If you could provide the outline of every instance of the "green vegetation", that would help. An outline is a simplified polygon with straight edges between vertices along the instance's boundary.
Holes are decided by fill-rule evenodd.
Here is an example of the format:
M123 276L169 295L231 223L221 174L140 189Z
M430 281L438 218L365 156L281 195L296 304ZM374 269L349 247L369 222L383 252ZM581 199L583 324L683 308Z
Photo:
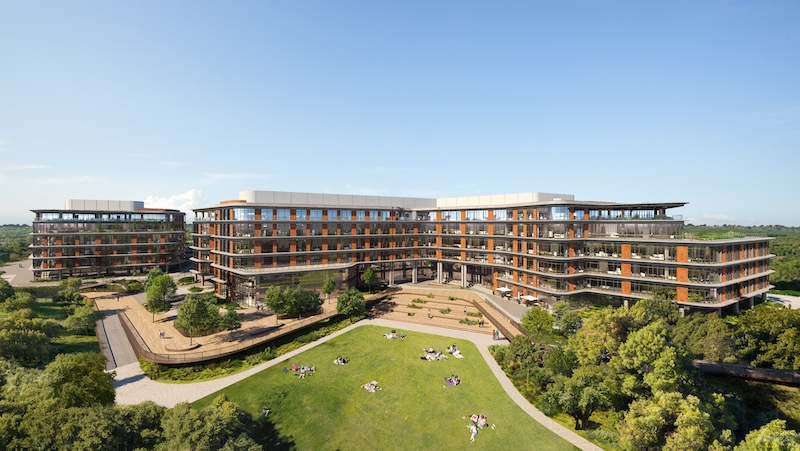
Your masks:
M374 284L377 283L377 277L373 268L369 266L361 276L362 281L366 284L371 293Z
M30 244L30 235L32 228L26 225L0 225L0 263L9 261L14 262L24 260L30 255L30 251L28 247Z
M428 292L427 297L431 299L435 298L435 295L433 293L429 293Z
M759 428L775 428L767 423L779 413L794 428L800 414L800 389L778 385L704 376L691 368L691 359L741 363L791 369L800 369L800 359L794 356L800 334L800 312L760 305L740 315L736 328L715 315L697 314L681 317L673 303L666 299L639 300L633 307L592 309L573 332L560 331L567 339L563 347L553 348L522 336L515 337L508 347L492 347L495 358L523 394L545 412L581 431L583 435L610 449L704 449L731 450L738 441L743 448L751 439L750 433ZM539 312L523 322L533 336L545 337L549 321ZM555 305L553 322L563 321L570 312L567 305Z
M317 312L324 302L317 292L298 288L286 288L282 290L279 286L270 286L265 293L265 305L269 307L272 311L279 315L295 316L307 312Z
M240 372L296 349L346 327L352 324L349 318L338 317L322 321L302 330L278 338L265 345L245 351L235 356L229 356L218 360L183 366L170 366L157 364L140 359L139 363L143 371L149 378L163 382L194 382L212 379Z
M343 293L337 298L337 313L343 315L347 315L350 319L363 317L365 312L366 306L363 294L358 289L351 287Z
M479 323L476 321L471 320L468 318L464 318L459 321L460 324L463 324L471 326L477 325Z
M194 293L199 293L203 291L203 288L199 287L190 287L188 290L189 292Z
M186 277L181 277L177 282L178 285L187 285L192 284L196 282L194 277L192 276L184 276Z
M447 314L451 313L452 309L450 308L444 308L439 310L439 312L442 314Z
M418 309L422 309L423 307L412 302L412 303L407 305L408 308Z
M155 268L148 273L146 284L146 296L145 309L153 314L153 321L155 321L154 317L155 313L170 311L171 304L170 300L176 295L177 287L172 277L163 273L159 268Z
M412 303L419 304L426 304L428 301L418 298L414 298L413 300L412 298Z
M389 443L402 444L403 449L451 449L469 446L468 417L474 413L484 413L495 427L482 430L475 440L481 449L508 449L511 443L521 448L545 450L574 448L533 420L512 402L470 342L423 334L410 334L403 340L385 340L381 335L385 330L369 326L362 326L299 355L282 365L276 365L220 392L251 415L258 415L264 406L271 409L269 416L284 443L293 443L297 449L385 449ZM429 347L442 348L455 342L465 355L472 357L430 363L417 358L421 349ZM295 363L317 367L317 372L301 380L292 372L284 373L282 367ZM460 386L444 388L444 378L456 373L464 382ZM382 390L370 394L359 386L375 379ZM212 396L193 403L194 408L204 408L212 403ZM347 365L335 365L331 362L338 356L348 356L351 360Z

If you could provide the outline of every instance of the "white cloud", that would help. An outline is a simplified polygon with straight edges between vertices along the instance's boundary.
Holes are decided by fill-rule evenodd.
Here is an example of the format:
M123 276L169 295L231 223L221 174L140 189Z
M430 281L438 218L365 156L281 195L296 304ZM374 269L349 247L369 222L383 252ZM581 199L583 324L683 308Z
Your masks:
M182 211L187 214L187 218L191 218L192 209L209 205L203 195L202 190L193 188L185 192L165 197L161 197L150 195L145 198L144 203L146 208L157 208L174 209Z
M176 167L180 166L184 166L187 165L183 162L169 161L162 161L161 164L168 166Z

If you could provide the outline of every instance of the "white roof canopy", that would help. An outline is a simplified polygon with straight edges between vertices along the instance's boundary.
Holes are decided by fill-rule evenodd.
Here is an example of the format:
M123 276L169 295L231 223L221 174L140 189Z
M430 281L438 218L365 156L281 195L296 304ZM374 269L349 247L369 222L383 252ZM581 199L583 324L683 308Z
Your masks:
M512 291L512 290L506 287L502 287L498 288L498 291L503 292L508 292Z
M530 295L525 295L520 298L529 301L538 301L538 298Z

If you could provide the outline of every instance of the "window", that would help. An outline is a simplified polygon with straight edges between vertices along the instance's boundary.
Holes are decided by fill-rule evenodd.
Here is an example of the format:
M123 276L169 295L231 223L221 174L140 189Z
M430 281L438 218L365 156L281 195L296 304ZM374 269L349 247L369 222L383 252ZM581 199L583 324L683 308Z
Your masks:
M364 221L365 219L365 211L363 210L357 210L356 213L356 220L359 221Z
M273 209L262 209L261 212L261 219L264 220L273 220Z
M494 219L497 220L507 220L508 218L508 214L507 210L502 209L504 210L494 210Z
M296 220L299 221L305 221L307 218L307 210L301 209L303 210L296 210Z
M318 209L314 210L310 210L310 220L314 221L318 221L322 220L322 210Z
M340 213L340 220L343 221L348 221L352 219L352 211L350 210L341 210Z
M337 220L338 216L338 211L336 210L327 210L327 218L329 221L333 221Z
M234 216L233 220L255 220L255 210L252 208L234 208L233 210ZM151 215L145 215L144 220L158 220L157 218L153 218L147 217Z
M287 221L290 220L290 210L288 209L278 209L277 212L277 220L283 221Z

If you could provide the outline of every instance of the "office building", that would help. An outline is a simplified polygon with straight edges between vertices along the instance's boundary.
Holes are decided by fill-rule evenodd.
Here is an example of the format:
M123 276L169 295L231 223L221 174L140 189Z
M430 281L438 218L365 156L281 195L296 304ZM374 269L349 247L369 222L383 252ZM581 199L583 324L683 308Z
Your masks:
M550 303L579 297L589 302L621 304L652 296L658 292L669 295L685 308L718 309L731 306L734 310L769 291L769 239L760 237L717 240L697 240L683 233L684 220L668 211L683 206L686 202L626 203L579 201L569 194L529 193L438 199L258 191L242 191L237 199L194 210L193 272L200 278L213 281L217 295L248 305L260 299L269 285L320 287L326 278L333 278L340 287L357 283L364 270L371 266L386 284L427 279L468 287L477 284L522 301Z
M76 276L115 275L129 275L143 273L157 267L167 272L177 271L185 260L185 214L176 210L145 208L142 201L82 200L67 200L64 209L32 210L35 215L31 239L32 265L35 279L57 279Z

